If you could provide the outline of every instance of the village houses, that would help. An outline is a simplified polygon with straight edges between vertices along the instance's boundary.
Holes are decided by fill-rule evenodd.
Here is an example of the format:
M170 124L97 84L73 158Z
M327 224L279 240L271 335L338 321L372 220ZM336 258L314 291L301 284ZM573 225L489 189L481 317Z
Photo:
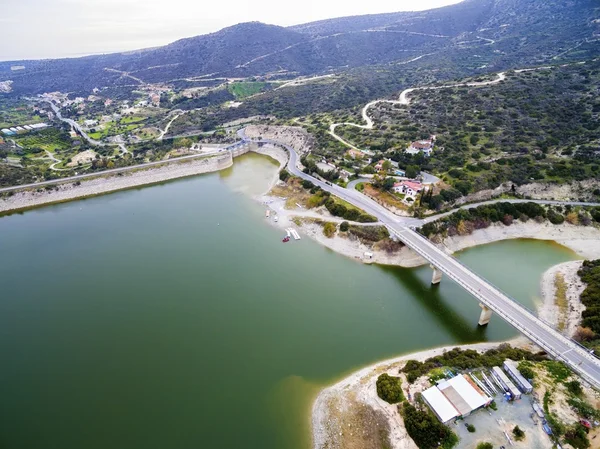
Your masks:
M405 151L406 153L411 154L417 154L422 153L429 158L433 150L435 144L436 136L432 136L428 139L422 140L412 142L409 147Z

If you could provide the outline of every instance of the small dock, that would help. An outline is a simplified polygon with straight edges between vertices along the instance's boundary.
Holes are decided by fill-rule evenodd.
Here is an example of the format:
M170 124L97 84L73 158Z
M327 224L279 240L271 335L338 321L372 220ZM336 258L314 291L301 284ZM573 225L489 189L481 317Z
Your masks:
M300 240L301 238L298 232L292 228L287 228L289 229L286 229L289 237L291 233L291 236L296 240Z

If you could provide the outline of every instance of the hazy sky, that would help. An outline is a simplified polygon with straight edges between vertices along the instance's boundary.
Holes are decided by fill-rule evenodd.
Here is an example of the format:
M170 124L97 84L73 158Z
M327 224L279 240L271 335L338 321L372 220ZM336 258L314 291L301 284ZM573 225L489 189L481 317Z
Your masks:
M279 0L227 0L221 1L209 0L1 0L2 12L0 19L0 60L11 60L37 58L63 57L146 48L166 44L180 38L209 33L240 22L257 21L285 26L323 19L351 15L427 9L456 3L460 0L302 0L298 2Z

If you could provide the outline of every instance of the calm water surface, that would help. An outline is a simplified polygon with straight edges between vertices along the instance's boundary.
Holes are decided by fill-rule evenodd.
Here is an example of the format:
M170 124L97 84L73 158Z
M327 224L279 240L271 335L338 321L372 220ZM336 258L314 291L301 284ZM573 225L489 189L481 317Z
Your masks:
M307 239L282 245L282 232L266 224L262 207L248 197L262 192L278 168L266 158L250 155L237 160L232 170L40 209L0 219L0 447L4 449L207 448L306 449L310 446L309 411L317 390L361 366L410 351L456 343L506 339L517 334L497 317L484 329L476 327L479 305L460 288L446 279L439 287L430 287L430 269L402 269L362 265L332 252ZM576 258L573 253L557 245L533 241L510 241L464 251L461 260L530 307L534 303L541 274L551 265Z

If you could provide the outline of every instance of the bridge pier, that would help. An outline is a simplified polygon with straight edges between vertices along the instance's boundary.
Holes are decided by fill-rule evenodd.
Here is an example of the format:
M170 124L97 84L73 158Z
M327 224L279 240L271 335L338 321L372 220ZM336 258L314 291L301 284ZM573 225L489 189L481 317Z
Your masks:
M482 308L482 312L481 312L478 324L481 326L487 325L489 322L491 318L492 314L492 310L487 307L483 304L480 303L480 307Z
M429 265L432 269L433 270L432 281L431 280L432 285L436 285L440 283L442 278L442 271L433 265Z

